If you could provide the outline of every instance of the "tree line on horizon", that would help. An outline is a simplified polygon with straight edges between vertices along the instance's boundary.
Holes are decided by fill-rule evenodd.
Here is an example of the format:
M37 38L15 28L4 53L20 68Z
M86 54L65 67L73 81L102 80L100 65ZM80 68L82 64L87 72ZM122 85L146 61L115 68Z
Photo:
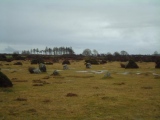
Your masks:
M70 55L75 54L74 49L73 51L72 47L55 47L51 48L49 47L44 48L46 49L40 50L38 48L34 48L30 50L23 50L21 54L34 54L49 55L63 55L67 54ZM111 55L115 56L124 55L129 55L128 52L123 50L119 52L115 52L112 54L109 52L105 54L102 54L98 53L98 51L94 49L92 52L91 50L87 48L88 49L84 49L82 53L82 55L87 56L97 56L101 55L99 56L103 55L101 56L106 55ZM152 55L160 55L156 50Z
M75 53L73 49L71 48L73 47L55 47L51 48L49 47L44 48L46 49L40 50L38 48L34 48L30 50L23 50L21 54L37 54L52 55L59 55L70 54L74 54Z
M72 47L57 47L51 48L47 47L43 50L39 50L38 48L34 48L30 50L23 50L21 54L35 54L50 55L61 55L68 54L72 55L70 54L75 54L74 49L73 51ZM92 55L96 56L100 55L97 50L94 49L92 52L91 50L87 48L88 49L84 49L82 53L82 55L87 56L92 56ZM115 52L113 55L116 55L114 56L121 55L130 55L125 51L124 50L122 51L119 53L120 52ZM112 55L112 54L109 52L108 51L107 55Z

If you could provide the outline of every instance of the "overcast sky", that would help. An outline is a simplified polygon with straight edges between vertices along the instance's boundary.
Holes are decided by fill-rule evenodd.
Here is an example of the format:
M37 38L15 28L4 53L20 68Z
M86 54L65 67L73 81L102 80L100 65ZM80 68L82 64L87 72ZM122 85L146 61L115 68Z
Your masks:
M84 49L88 48L92 50L95 49L100 53L117 52L124 50L131 54L152 54L156 51L160 52L160 0L0 0L0 53L6 53L16 51L29 50L34 48L45 49L46 46L51 48L63 46L68 47L72 47L77 54L82 53Z

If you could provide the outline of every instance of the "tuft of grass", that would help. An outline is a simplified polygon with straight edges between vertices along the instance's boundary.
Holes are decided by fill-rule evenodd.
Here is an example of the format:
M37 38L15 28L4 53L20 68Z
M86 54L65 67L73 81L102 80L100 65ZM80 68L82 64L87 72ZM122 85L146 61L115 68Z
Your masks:
M48 82L40 80L34 80L31 82L35 83L46 84L50 84Z
M113 85L125 85L125 83L123 82L119 82L121 83L113 83Z
M67 83L65 82L60 81L56 81L52 83L60 84Z
M107 79L112 79L114 77L102 77L102 79L106 80Z
M145 86L140 88L144 89L153 89L153 87L149 86Z
M160 79L160 76L154 76L154 79Z
M28 80L24 80L12 79L12 82L28 82Z
M50 103L52 101L50 99L46 99L41 102L45 103Z
M152 74L149 72L145 72L140 75L148 76Z
M68 97L77 97L78 95L74 93L69 93L65 96Z
M8 93L13 92L13 89L11 88L0 88L0 91Z
M45 84L41 83L35 83L37 84L33 84L33 86L43 86Z
M53 76L53 78L60 79L64 79L66 77L60 76Z
M18 101L27 101L27 99L25 98L19 97L15 100Z
M33 113L37 112L37 110L33 108L31 109L29 109L25 112Z
M80 78L91 78L95 76L92 75L87 76L77 75L68 75L67 77Z
M92 88L94 89L98 89L100 88L96 86L94 87Z
M50 77L49 76L45 76L45 77L42 78L44 79L49 79Z
M110 97L106 96L101 98L103 100L113 101L117 101L118 99L115 97Z

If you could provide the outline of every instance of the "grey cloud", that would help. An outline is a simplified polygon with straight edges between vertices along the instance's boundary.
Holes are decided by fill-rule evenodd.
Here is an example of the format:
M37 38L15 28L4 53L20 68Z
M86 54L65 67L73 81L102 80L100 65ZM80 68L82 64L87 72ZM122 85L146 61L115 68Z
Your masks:
M141 48L145 48L152 41L156 41L151 43L155 47L151 47L147 52L151 53L155 48L158 52L159 48L156 44L160 42L160 15L160 4L155 0L147 0L144 2L136 0L122 0L121 2L114 0L70 0L68 1L64 0L58 1L60 0L45 0L47 1L39 0L30 0L26 1L22 0L17 0L9 2L5 2L5 0L0 4L0 16L1 14L0 23L0 43L7 46L8 44L12 46L16 45L25 46L20 49L30 49L32 45L37 47L54 46L71 46L79 51L88 47L89 48L96 49L104 53L105 51L109 52L118 51L122 50L124 48L132 53L142 52ZM144 40L150 41L148 42L145 42Z
M5 51L3 52L12 53L16 51L19 51L9 46L3 50Z

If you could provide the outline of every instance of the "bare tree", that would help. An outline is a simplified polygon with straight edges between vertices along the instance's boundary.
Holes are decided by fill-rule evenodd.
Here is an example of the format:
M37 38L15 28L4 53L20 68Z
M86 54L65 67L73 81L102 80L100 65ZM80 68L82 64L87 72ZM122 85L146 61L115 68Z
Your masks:
M36 51L38 55L39 52L39 49L37 47Z
M54 56L56 54L56 50L54 46L53 51L52 49Z
M34 47L33 52L34 55L36 51L36 50Z
M68 51L69 49L68 53L69 51L69 54L74 54L74 52L72 48L73 47L69 47Z
M119 53L121 53L121 55L130 55L125 51L123 50Z
M120 56L120 53L118 52L114 52L113 55L116 56Z
M98 55L98 51L94 49L93 52L93 53L96 57Z
M53 54L52 53L52 49L50 48L48 48L49 55Z
M30 51L31 55L33 52L32 48Z
M85 49L82 54L82 55L87 56L91 56L92 54L91 50L89 49Z
M158 54L158 52L156 51L152 54L157 56Z
M48 47L46 47L45 50L45 54L49 53L48 52Z

